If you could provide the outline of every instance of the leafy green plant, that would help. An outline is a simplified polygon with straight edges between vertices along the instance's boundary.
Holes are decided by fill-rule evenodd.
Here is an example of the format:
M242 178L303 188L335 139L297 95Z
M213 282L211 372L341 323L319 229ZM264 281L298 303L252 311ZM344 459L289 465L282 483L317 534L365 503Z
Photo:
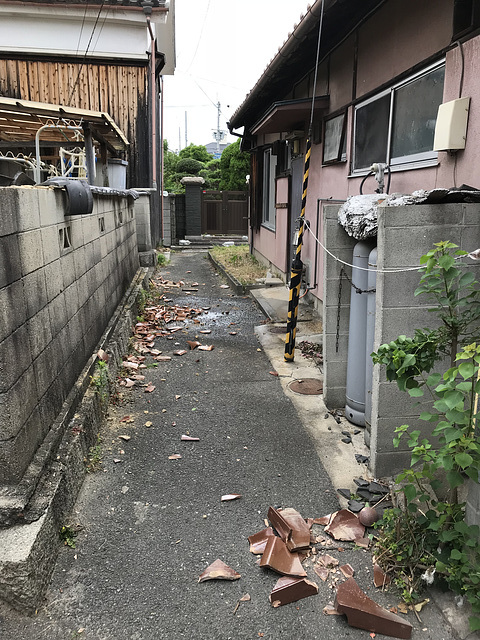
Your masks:
M478 321L480 317L480 295L478 285L473 274L463 271L464 264L457 261L465 253L449 242L441 242L421 258L422 278L414 295L425 294L435 305L430 311L436 313L441 325L435 329L417 330L413 338L399 337L372 354L373 361L386 367L387 377L414 398L422 398L427 392L430 404L420 415L420 419L433 424L432 436L438 440L435 446L417 430L410 430L407 424L397 427L394 444L397 448L406 436L411 453L411 466L398 476L406 509L386 511L380 525L382 529L378 540L379 558L396 573L396 579L407 601L415 600L423 580L428 581L436 572L450 588L468 599L475 614L480 614L480 527L467 525L465 521L465 504L458 501L458 489L468 478L478 483L480 467L480 441L476 426L479 415L477 408L480 389L480 349ZM451 365L444 373L432 372L436 363L447 355ZM441 501L431 490L440 493L442 474L447 481L448 491ZM470 620L472 630L480 629L480 615L473 615Z
M166 257L165 254L160 251L158 252L157 253L157 265L160 266L165 266L167 263L168 262Z
M64 544L72 549L76 549L76 538L78 534L78 530L71 526L65 525L60 528L60 537Z
M90 379L90 383L95 389L96 393L98 393L102 401L106 400L108 396L109 383L108 370L108 364L102 360L98 360L95 367L95 371Z
M103 457L102 439L98 434L96 444L89 448L88 454L84 460L86 465L86 469L87 473L92 473L97 471L100 467L102 463Z

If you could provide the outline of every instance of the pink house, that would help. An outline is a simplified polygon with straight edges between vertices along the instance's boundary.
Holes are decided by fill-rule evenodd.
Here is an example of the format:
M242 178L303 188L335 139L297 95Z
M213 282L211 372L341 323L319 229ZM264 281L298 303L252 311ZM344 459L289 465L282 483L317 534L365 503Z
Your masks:
M390 166L390 192L410 193L416 190L467 185L480 186L478 171L478 142L480 134L480 87L477 80L480 58L480 6L475 0L340 0L316 0L301 19L229 122L230 131L243 134L243 148L252 153L251 198L251 228L253 253L288 280L297 218L300 214L305 143L310 121L313 88L316 80L310 171L306 218L317 237L322 237L323 205L329 201L341 201L360 192L360 186L373 163L384 163ZM454 153L433 151L436 118L439 105L462 97L470 97L470 110L465 149ZM306 268L304 282L319 309L324 296L323 253L310 234L306 234L302 254ZM373 176L367 178L363 187L364 193L372 193L378 186ZM314 68L321 21L318 74Z

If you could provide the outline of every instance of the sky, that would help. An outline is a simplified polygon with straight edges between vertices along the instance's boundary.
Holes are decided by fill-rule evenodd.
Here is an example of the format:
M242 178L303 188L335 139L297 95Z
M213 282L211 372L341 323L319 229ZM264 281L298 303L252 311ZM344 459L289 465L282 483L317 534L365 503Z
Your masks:
M213 131L217 129L218 103L220 103L220 128L227 134L223 142L232 142L237 139L228 134L226 123L258 80L269 63L307 9L308 0L175 0L176 44L176 67L175 76L164 76L164 136L173 152L190 144L205 145L214 141Z

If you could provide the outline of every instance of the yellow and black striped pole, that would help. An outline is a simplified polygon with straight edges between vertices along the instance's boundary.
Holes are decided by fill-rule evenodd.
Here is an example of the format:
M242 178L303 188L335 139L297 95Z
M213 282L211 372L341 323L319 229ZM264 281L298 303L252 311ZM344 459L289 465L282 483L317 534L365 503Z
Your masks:
M299 223L298 239L295 256L292 262L290 281L289 300L287 323L287 331L285 341L285 347L284 360L291 363L294 359L296 327L303 264L301 260L301 254L303 239L305 215L311 148L310 134L306 142L305 162L304 167L302 198L302 205Z

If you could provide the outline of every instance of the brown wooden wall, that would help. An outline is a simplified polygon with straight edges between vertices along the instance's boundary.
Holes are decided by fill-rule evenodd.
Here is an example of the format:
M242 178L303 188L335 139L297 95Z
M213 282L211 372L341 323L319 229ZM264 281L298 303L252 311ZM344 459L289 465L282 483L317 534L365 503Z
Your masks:
M121 129L131 145L126 158L129 162L127 186L132 187L149 187L149 158L147 98L148 94L148 66L125 66L89 62L85 64L72 62L44 61L21 59L0 59L0 94L7 97L64 105L85 109L107 112Z

